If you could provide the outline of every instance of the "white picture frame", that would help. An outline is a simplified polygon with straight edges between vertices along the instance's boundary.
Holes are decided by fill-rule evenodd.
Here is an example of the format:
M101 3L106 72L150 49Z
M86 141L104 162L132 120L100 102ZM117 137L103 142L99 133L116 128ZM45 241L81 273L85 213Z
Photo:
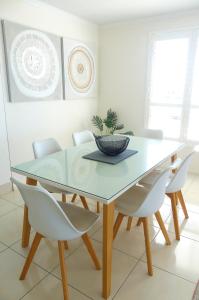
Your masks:
M63 100L63 85L62 62L62 42L61 37L32 28L19 24L8 21L2 21L3 39L7 77L9 97L9 101L13 103L23 102L46 101Z
M97 98L97 51L95 45L89 45L85 43L75 40L67 38L63 38L62 41L63 65L64 89L64 95L66 100L71 100L89 98Z

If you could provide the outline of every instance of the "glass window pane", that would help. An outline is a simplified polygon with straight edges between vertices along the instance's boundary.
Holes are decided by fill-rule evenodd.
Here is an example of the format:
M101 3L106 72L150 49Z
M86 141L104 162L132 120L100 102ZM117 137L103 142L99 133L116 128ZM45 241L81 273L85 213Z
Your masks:
M150 98L150 102L157 103L162 103L181 104L183 100L185 83L186 76L187 62L188 53L189 39L187 38L179 38L175 39L155 41L154 45L153 54L151 75Z
M170 138L179 138L180 134L181 118L181 108L167 107L151 106L150 109L149 118L149 122L148 127L151 129L159 129L163 130L164 134L165 137Z
M199 105L199 41L198 39L196 55L194 66L193 80L192 93L192 97L191 102L192 100L192 104Z
M190 114L189 124L188 129L188 139L191 140L195 141L199 141L199 109L197 108L193 108L195 109L191 109Z

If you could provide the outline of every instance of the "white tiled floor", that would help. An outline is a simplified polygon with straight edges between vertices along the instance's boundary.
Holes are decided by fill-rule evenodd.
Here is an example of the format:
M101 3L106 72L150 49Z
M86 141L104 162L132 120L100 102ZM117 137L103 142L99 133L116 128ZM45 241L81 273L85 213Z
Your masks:
M151 242L154 271L154 277L147 276L147 270L143 235L142 228L134 226L130 232L125 231L126 220L123 224L113 245L113 279L111 299L120 300L154 300L158 299L165 300L191 300L196 283L199 277L199 176L191 174L184 189L184 193L190 218L185 220L180 208L178 208L181 231L181 239L178 243L175 238L169 199L165 199L165 203L161 209L162 215L172 241L172 246L166 246L158 225L154 218L150 219ZM25 282L17 280L29 249L21 249L21 235L23 211L23 202L18 192L16 191L0 196L0 300L63 300L59 268L58 253L56 243L45 240L41 243ZM70 249L64 253L68 272L69 291L71 300L101 299L101 271L96 271L80 239L69 243ZM101 260L102 220L95 227L90 234L97 253ZM95 209L94 203L91 209ZM132 224L136 225L136 219ZM34 234L32 231L31 240Z

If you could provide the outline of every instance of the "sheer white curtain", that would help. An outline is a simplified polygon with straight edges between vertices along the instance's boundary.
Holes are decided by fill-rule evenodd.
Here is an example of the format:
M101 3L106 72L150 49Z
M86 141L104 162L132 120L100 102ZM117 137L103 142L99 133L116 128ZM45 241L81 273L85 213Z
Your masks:
M149 74L147 92L147 117L146 124L148 128L155 129L162 129L165 137L178 140L199 141L199 30L192 30L190 31L179 31L181 32L158 34L153 36L151 44L149 64Z

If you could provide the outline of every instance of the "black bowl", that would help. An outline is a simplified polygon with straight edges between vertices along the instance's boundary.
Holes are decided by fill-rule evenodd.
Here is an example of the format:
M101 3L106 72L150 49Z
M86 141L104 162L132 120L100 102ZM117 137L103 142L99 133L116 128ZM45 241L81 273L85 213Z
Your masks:
M121 153L126 149L128 145L130 140L129 137L121 135L107 135L105 136L95 136L95 139L98 149L105 154L111 156L115 156Z

